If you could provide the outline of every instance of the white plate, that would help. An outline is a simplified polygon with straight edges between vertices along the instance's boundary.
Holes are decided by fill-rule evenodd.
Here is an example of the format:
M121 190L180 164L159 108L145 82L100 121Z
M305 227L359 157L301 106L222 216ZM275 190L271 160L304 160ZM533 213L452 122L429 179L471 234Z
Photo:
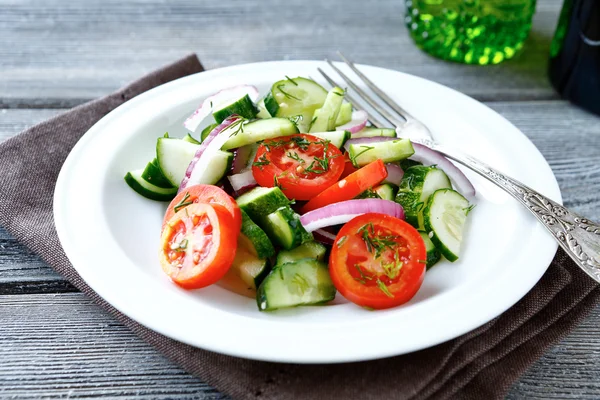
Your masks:
M153 158L156 138L167 131L174 136L185 134L182 122L205 97L225 87L244 83L255 84L264 94L274 81L287 76L318 76L317 67L325 67L324 63L312 61L287 61L242 65L200 73L155 88L123 104L94 125L76 145L63 166L55 189L54 214L58 235L66 253L77 271L90 287L117 309L138 322L169 337L194 346L239 357L280 362L325 363L366 360L408 353L444 342L476 328L502 313L526 294L545 272L557 248L555 241L529 213L503 192L473 173L467 172L478 191L475 208L470 216L461 259L457 263L441 262L428 272L421 290L409 303L394 309L372 312L338 299L334 306L297 308L270 313L259 313L255 302L215 286L195 291L185 291L170 282L158 264L159 235L165 204L144 199L126 186L123 177L128 170L140 168ZM464 150L559 202L562 197L550 167L535 147L516 127L487 107L464 95L435 83L399 72L368 66L359 66L372 80L430 127L437 140Z

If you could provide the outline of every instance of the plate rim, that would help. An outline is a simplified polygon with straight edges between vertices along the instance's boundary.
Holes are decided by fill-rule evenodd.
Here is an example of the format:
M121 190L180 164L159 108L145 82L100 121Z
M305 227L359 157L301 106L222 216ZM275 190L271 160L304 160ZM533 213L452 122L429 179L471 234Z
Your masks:
M548 235L554 245L552 251L548 250L541 261L544 265L536 279L532 279L528 289L521 295L513 296L504 309L475 326L452 333L453 336L433 343L421 343L408 352L381 351L370 354L337 356L326 359L310 357L298 358L290 358L283 355L276 356L228 349L227 345L203 344L183 340L162 328L154 321L140 318L120 301L114 301L115 297L107 292L99 283L87 281L90 276L77 267L85 262L76 252L69 240L65 223L64 211L61 207L65 200L65 188L68 184L69 169L86 145L103 126L129 109L143 104L146 99L163 91L174 90L177 86L196 79L209 79L211 75L243 70L262 67L308 64L322 65L320 60L296 60L294 61L272 61L243 64L196 73L161 85L147 91L122 104L103 117L90 128L74 146L61 168L56 184L53 199L53 213L58 236L65 253L82 279L102 298L126 316L150 329L173 339L198 347L223 354L257 360L276 362L317 363L321 364L358 361L363 361L393 356L421 350L453 339L484 324L514 305L519 300L526 295L539 280L549 266L558 246ZM562 198L556 178L547 161L527 136L503 116L484 104L458 91L430 80L390 69L361 64L356 64L361 68L387 71L438 86L443 90L448 90L459 96L486 108L512 126L520 135L534 149L543 162L540 166L550 172L552 188L545 188L554 193L548 194L556 201L562 204Z

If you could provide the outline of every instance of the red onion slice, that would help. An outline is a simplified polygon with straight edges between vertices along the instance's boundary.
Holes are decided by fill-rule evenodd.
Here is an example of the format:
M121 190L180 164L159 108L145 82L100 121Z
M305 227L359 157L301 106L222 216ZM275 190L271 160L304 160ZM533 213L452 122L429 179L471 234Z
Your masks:
M300 221L306 230L306 231L311 232L324 227L346 223L355 217L367 213L380 213L389 215L397 218L404 219L404 211L401 205L393 201L378 199L360 199L356 200L349 200L328 205L323 207L306 213L300 217Z
M234 150L234 159L232 165L231 172L234 174L238 174L244 171L249 165L252 160L249 158L255 153L256 145L247 145L241 147Z
M399 165L392 163L387 163L385 164L388 174L386 178L382 183L390 183L399 186L402 179L404 175L404 171Z
M178 192L189 186L199 183L198 181L203 172L209 167L210 156L220 149L229 138L229 135L220 135L220 133L236 122L243 119L237 115L233 115L224 120L221 124L214 128L200 145L195 154L186 171L185 176L180 184Z
M469 199L475 198L476 191L473 185L460 169L456 167L453 163L440 153L420 144L412 142L415 153L409 158L411 159L420 162L424 165L435 165L445 172L453 183L457 191L459 192Z
M368 114L362 110L352 112L351 120L347 123L340 126L336 127L336 130L346 130L352 132L350 133L355 133L361 130L366 126L368 118Z
M331 245L335 242L336 236L336 235L323 229L318 229L314 231L313 232L313 237L318 241L324 244Z
M258 185L254 177L253 178L252 170L247 170L247 171L229 176L227 177L232 187L238 196L239 195L248 190L257 186Z
M187 118L183 124L186 128L192 132L196 131L201 123L208 115L212 113L213 109L219 109L223 105L241 98L246 95L248 95L254 103L259 95L259 91L255 86L249 85L239 85L230 88L224 89L206 98L200 106L194 112L191 116Z

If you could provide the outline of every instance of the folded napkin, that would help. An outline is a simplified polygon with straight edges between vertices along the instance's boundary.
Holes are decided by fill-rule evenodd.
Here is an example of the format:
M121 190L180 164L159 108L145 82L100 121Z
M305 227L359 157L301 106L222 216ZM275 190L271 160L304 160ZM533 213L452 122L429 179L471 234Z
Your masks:
M472 332L432 348L401 356L366 362L326 365L294 365L252 361L218 354L189 346L168 338L146 328L120 313L101 298L79 277L62 250L54 227L52 205L54 186L61 167L72 147L93 124L117 106L137 95L158 85L204 70L195 55L190 56L150 74L109 96L87 103L39 124L0 144L0 224L75 286L138 335L170 359L214 387L236 399L378 399L382 398L427 399L461 398L468 399L491 399L502 398L512 383L550 346L568 334L600 300L600 289L562 251L558 252L548 270L537 285L516 305L497 318ZM28 181L35 181L37 185L22 185Z

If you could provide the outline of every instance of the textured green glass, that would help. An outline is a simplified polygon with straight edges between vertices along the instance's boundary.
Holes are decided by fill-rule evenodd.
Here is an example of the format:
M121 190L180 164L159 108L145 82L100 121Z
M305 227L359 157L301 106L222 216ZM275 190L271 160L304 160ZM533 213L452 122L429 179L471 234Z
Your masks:
M513 57L522 47L530 31L532 18L537 0L406 0L406 14L405 21L412 37L419 47L430 54L443 59L470 64L496 64Z

